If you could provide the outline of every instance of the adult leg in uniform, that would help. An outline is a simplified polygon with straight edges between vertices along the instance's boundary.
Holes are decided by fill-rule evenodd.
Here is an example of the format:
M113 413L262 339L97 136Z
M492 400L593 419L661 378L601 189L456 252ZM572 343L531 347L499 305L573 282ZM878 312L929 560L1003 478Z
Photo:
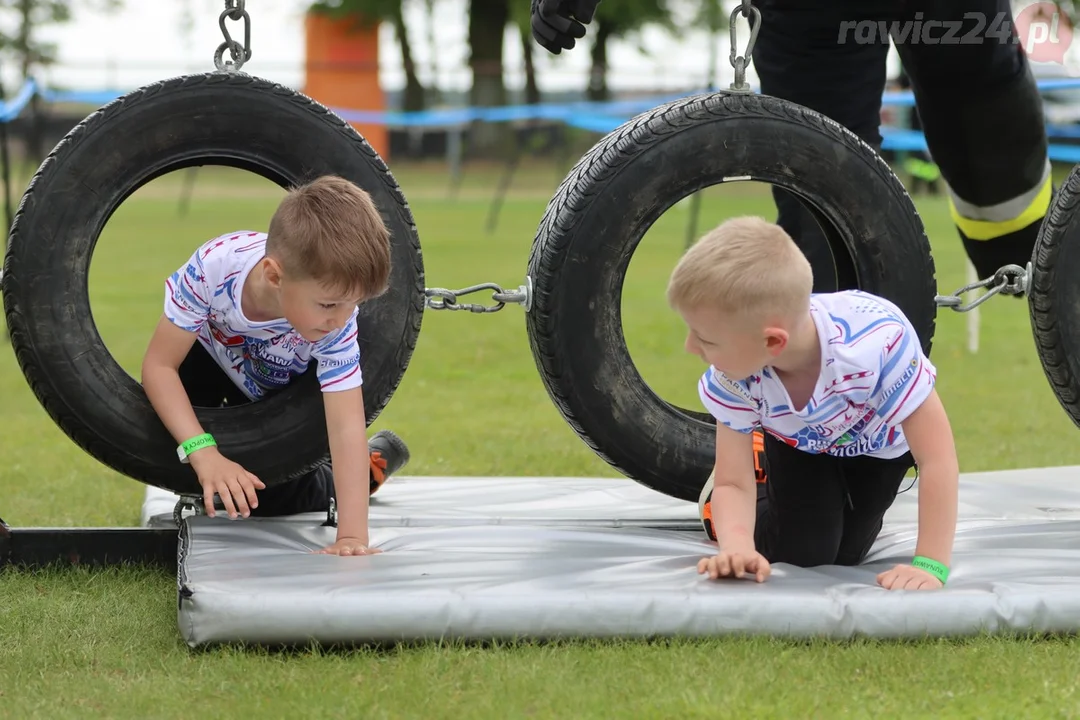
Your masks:
M886 62L890 44L887 36L859 37L843 28L858 20L890 20L897 16L899 2L881 0L817 2L785 0L754 0L761 13L761 23L753 51L753 66L760 80L761 93L793 102L825 115L850 130L871 146L881 148L880 117L882 96L886 81ZM809 260L814 274L814 288L818 293L836 290L836 272L831 250L816 219L796 196L774 186L772 193L778 210L777 223L789 233Z
M947 187L951 213L966 252L981 279L991 276L1004 264L1024 266L1030 261L1040 226L1049 208L1053 189L1042 101L1022 45L1014 38L1011 8L1008 0L973 0L964 4L939 0L923 0L909 4L908 14L922 13L921 37L896 37L897 50L909 75L928 147Z

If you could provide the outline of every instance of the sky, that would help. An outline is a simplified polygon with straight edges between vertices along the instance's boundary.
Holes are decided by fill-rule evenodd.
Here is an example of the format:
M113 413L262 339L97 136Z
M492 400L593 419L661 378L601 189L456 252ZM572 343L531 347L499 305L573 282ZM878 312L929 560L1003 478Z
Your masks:
M52 87L91 90L128 90L173 75L213 69L212 54L223 39L217 21L224 4L221 0L124 0L124 8L110 16L87 9L90 0L73 0L75 21L43 30L42 37L59 44L59 63L39 78ZM704 88L711 54L715 59L721 88L732 81L728 33L721 35L716 51L710 54L711 40L705 31L692 32L676 37L658 29L649 29L635 38L613 42L609 50L609 85L616 90L677 91ZM303 14L309 0L248 0L247 8L251 18L253 57L244 70L295 88L303 88L304 33ZM430 23L421 1L405 0L413 50L422 80L429 83L434 71L442 89L466 90L472 81L467 66L467 33L465 9L469 0L435 0L435 39L441 52L436 70L431 67ZM582 89L588 76L589 38L576 48L557 57L535 45L540 90ZM385 25L380 30L380 73L384 89L399 89L403 84L398 46L391 28ZM515 32L507 31L504 58L508 86L514 89L523 86L521 42ZM190 34L179 31L186 7L194 19ZM742 52L749 35L744 19L739 26L739 48ZM21 81L8 72L2 75L7 87L16 88ZM890 57L890 75L894 75L898 66L894 50ZM758 81L752 64L746 76L751 85ZM670 0L678 10L694 0ZM239 33L240 24L229 21L230 32ZM732 8L734 0L724 0Z

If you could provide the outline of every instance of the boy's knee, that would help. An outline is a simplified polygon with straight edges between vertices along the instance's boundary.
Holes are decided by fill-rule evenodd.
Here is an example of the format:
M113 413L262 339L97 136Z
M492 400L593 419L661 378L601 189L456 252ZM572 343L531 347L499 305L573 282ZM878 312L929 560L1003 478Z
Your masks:
M840 548L840 534L827 527L800 527L797 532L786 531L781 527L768 527L768 523L761 523L760 531L754 534L758 551L768 559L770 563L783 563L804 568L835 564Z
M772 564L779 563L789 564L797 567L806 568L837 564L837 548L819 545L811 545L804 542L796 542L772 549L769 553L763 553Z
M807 568L827 565L854 566L861 564L868 555L877 537L876 531L865 538L841 537L829 538L827 532L802 534L793 537L779 538L779 542L773 542L767 551L760 550L771 563L784 563L799 567Z
M841 549L842 533L837 525L821 521L815 522L802 518L785 517L780 523L767 506L759 511L755 531L755 544L758 551L772 563L783 563L805 568L835 564Z

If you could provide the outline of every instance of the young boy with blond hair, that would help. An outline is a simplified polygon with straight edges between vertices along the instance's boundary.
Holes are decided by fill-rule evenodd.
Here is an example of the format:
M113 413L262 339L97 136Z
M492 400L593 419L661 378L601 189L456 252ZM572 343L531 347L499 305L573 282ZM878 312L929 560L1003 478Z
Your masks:
M207 515L214 516L214 494L231 517L255 515L272 516L327 510L333 497L339 509L336 541L319 552L342 555L370 555L368 517L370 494L409 460L408 448L392 431L382 431L367 442L356 315L359 304L382 294L388 286L391 261L389 233L368 193L344 179L327 175L289 191L272 216L267 233L245 231L226 233L203 244L166 282L164 312L152 336L142 364L142 382L149 401L177 443L181 462L190 462L201 484ZM192 406L218 407L257 402L284 388L314 362L323 395L331 460L300 479L269 487L229 457L229 447L220 448L201 427Z
M860 564L882 531L883 519L909 469L918 469L918 539L912 564L899 564L876 576L885 589L929 589L942 587L947 579L956 525L959 469L950 425L935 388L936 370L923 352L914 327L895 304L863 291L813 294L811 267L802 253L782 227L753 216L729 219L702 238L684 254L670 278L666 297L688 326L686 349L710 365L699 381L699 395L716 422L716 465L701 493L702 520L709 537L718 542L718 554L700 561L697 569L712 578L752 576L762 583L778 561L801 567ZM753 433L764 433L764 483L755 482Z

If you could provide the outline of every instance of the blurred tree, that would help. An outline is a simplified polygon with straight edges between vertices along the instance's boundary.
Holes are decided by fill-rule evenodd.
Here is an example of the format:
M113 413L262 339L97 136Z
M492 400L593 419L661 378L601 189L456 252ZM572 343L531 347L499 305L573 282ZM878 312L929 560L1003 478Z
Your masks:
M73 7L80 5L93 12L111 12L122 6L124 0L0 0L0 16L5 20L0 27L15 27L14 33L0 29L0 53L6 61L14 63L20 70L21 78L32 76L34 70L56 63L57 49L54 43L39 41L37 31L44 26L66 23L71 20Z
M506 90L503 72L503 62L505 29L510 20L510 0L469 0L468 38L469 46L469 65L473 75L473 80L470 96L471 104L475 106L497 106L506 104ZM528 0L513 0L527 4Z
M691 16L691 27L707 29L709 36L709 48L707 82L708 87L714 89L718 87L718 63L722 32L729 28L729 15L725 8L723 0L697 0L695 11ZM737 48L737 52L743 52L744 48ZM741 39L740 43L745 43L747 39ZM745 38L750 37L744 33Z
M423 0L427 19L428 37L427 37L430 60L431 83L428 89L430 100L433 105L441 104L441 92L438 84L439 70L438 55L440 50L436 33L435 0Z
M182 0L180 8L179 33L183 38L189 52L195 48L195 9L193 6L193 0Z
M510 0L469 0L468 36L469 50L469 66L472 72L472 83L469 96L470 105L485 107L507 105L507 91L505 83L503 61L505 32L510 20ZM484 155L502 149L509 137L503 124L478 122L473 125L469 138L471 149ZM526 4L529 0L512 0Z
M317 0L310 7L311 11L324 13L337 17L350 17L362 28L385 21L392 23L399 45L403 69L406 81L403 100L403 111L420 111L426 108L425 89L418 76L404 17L404 0Z
M676 27L666 0L603 0L598 6L589 30L593 37L591 52L591 65L586 94L587 99L594 101L608 100L610 96L607 81L608 64L607 59L608 42L613 39L626 37L650 25L659 25L670 31L675 31Z
M1069 19L1072 25L1074 25L1080 22L1080 14L1076 5L1070 0L1058 0L1053 3L1062 14ZM1029 4L1028 2L1024 2L1017 7L1013 8L1014 16L1017 10Z
M35 72L56 62L58 49L55 44L42 41L38 38L38 30L45 26L66 23L71 20L73 7L81 6L90 11L99 12L111 12L121 7L124 0L0 0L0 62L18 67L20 75L20 84L26 79L34 76ZM39 164L44 158L43 138L39 96L34 95L30 103L31 130L28 135L28 154ZM14 32L5 31L6 27L14 27ZM7 97L1 88L0 97Z
M525 79L524 95L526 104L538 104L541 98L537 83L534 58L535 41L531 33L531 3L524 0L513 0L510 5L511 24L516 28L522 44Z

